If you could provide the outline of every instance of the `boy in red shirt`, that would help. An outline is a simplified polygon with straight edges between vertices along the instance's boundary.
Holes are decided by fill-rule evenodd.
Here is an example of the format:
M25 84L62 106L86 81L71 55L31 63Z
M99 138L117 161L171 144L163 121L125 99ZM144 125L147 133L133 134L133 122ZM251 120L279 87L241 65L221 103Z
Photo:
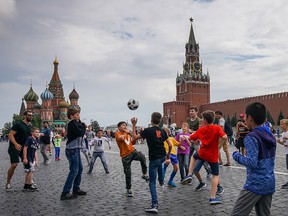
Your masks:
M183 181L184 183L192 180L192 171L199 181L199 185L196 187L196 191L200 190L204 187L206 187L206 185L202 180L201 176L199 172L201 168L205 161L207 161L211 168L213 178L212 179L212 186L210 194L210 198L209 200L210 204L217 204L222 202L220 198L216 196L217 186L219 182L219 175L218 152L218 144L219 138L228 139L227 136L221 127L213 124L214 120L215 112L209 110L202 112L203 126L199 128L196 132L191 135L190 138L192 141L201 140L202 144L198 151L191 157L188 175L187 175Z

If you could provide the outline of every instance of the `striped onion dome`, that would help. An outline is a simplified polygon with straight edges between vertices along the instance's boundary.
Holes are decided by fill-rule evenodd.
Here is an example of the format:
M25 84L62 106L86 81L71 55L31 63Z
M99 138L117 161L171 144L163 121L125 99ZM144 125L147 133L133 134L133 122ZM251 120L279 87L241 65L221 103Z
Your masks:
M74 87L72 91L69 95L69 99L71 100L72 99L79 99L79 95L76 91Z
M24 100L27 101L37 101L39 98L37 94L36 94L32 88L32 85L29 90L24 96Z
M55 97L54 96L48 89L47 87L43 93L42 93L40 97L41 97L42 100L51 100Z

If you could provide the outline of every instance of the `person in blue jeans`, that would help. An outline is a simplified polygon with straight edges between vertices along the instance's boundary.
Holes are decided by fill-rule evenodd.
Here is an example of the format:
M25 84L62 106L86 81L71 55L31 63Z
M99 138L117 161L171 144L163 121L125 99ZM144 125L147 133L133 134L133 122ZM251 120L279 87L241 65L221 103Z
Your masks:
M157 174L158 172L158 179L160 186L164 186L164 181L163 164L165 160L170 158L170 154L172 147L172 145L169 140L167 134L165 130L159 127L159 124L162 118L161 114L157 112L153 112L151 116L151 127L145 129L138 134L137 135L136 130L137 118L131 118L133 140L137 140L142 138L147 140L149 159L149 185L152 201L152 205L144 211L152 213L158 213L158 203L156 187L156 182ZM169 150L167 155L164 146L164 141L168 141L167 142L169 146Z
M86 195L86 192L80 189L81 177L83 169L80 152L83 146L83 137L85 133L86 129L86 125L80 121L80 111L76 109L68 109L67 115L70 120L66 125L67 137L67 141L66 145L65 154L69 162L69 173L64 186L60 199L63 200L68 200L77 198L77 195ZM73 185L73 194L69 193Z

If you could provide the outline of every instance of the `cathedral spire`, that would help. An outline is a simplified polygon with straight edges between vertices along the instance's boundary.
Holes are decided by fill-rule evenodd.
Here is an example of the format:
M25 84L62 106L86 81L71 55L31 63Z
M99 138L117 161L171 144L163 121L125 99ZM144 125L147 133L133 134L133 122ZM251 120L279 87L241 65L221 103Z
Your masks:
M58 67L59 63L57 59L57 57L55 57L55 59L53 63L54 65L54 70L53 75L51 79L51 82L59 82L60 80L60 79L58 71Z
M191 17L190 19L191 25L189 37L188 43L194 45L196 45L196 40L195 39L193 27L192 22L193 24L193 18Z

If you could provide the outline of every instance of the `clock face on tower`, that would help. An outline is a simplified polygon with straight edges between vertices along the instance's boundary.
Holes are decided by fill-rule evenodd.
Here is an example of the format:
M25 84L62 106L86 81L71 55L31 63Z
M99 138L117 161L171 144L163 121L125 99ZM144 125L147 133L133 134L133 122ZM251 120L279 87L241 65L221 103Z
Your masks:
M196 61L194 62L193 63L193 67L195 71L200 71L201 67L200 63Z

